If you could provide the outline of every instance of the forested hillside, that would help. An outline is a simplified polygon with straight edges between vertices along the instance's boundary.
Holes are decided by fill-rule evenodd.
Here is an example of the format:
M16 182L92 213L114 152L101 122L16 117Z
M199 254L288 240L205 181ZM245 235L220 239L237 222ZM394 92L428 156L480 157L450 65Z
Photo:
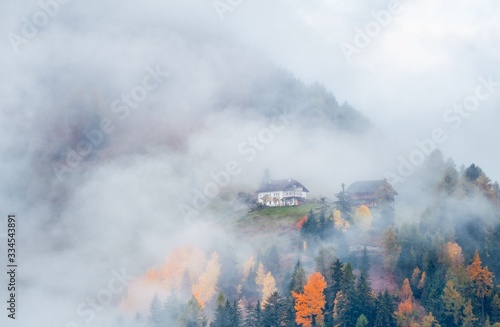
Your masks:
M500 326L500 289L497 277L500 273L500 191L497 183L492 183L481 169L474 164L457 170L451 160L444 161L440 153L435 151L418 174L427 175L424 186L418 175L400 188L407 191L416 182L429 196L425 207L420 202L411 207L405 196L411 198L411 194L399 194L405 204L380 199L377 207L370 209L363 205L355 208L348 193L342 190L330 199L323 198L305 207L310 212L304 216L297 215L303 207L286 209L268 208L250 212L225 227L238 235L240 249L228 248L223 240L210 245L210 251L187 245L172 252L163 264L152 268L131 283L127 296L121 303L123 315L117 325L241 327L280 326L372 326L376 327L399 326ZM408 219L403 215L413 209L420 214L418 220ZM246 260L239 255L246 247ZM276 209L276 216L269 216Z

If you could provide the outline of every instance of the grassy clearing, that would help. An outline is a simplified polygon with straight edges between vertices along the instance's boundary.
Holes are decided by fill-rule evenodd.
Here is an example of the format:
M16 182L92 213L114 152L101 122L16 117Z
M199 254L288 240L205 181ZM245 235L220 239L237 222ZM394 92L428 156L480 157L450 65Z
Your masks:
M312 209L313 210L319 208L319 204L305 204L305 205L285 207L270 207L257 211L251 212L242 217L238 222L240 226L247 226L251 224L257 224L261 227L274 225L291 224L295 223Z

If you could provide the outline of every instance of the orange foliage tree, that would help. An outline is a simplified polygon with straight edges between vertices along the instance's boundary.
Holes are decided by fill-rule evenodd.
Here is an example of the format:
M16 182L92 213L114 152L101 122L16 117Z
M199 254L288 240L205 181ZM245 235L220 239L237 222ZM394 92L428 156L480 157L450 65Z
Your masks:
M322 325L324 320L323 311L326 302L324 292L327 284L323 276L319 272L315 272L308 277L308 281L304 288L304 293L297 293L292 291L292 294L295 300L296 319L296 323L301 325L304 327L312 327L313 317L317 325Z
M462 253L462 249L457 243L453 242L449 242L444 246L443 253L443 260L446 265L450 267L454 271L464 264L464 259Z
M412 319L410 317L413 312L413 294L408 277L404 281L402 288L400 292L401 303L398 305L398 309L395 315L397 319L400 326L411 326Z
M474 286L477 297L481 300L481 307L482 317L484 320L484 299L491 294L491 292L493 285L493 273L489 271L488 266L482 267L482 262L477 250L475 252L473 261L466 269L468 276Z

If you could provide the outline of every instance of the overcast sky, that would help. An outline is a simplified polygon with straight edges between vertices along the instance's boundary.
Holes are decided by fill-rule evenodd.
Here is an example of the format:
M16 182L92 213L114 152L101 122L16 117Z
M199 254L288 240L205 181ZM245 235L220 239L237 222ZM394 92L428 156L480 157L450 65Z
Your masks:
M319 129L304 135L290 127L252 162L242 166L244 173L234 178L238 185L228 191L239 192L241 184L253 188L264 167L274 168L273 178L295 177L319 194L334 194L341 182L380 177L384 171L398 166L398 156L406 157L417 148L413 141L431 138L435 129L442 128L446 141L439 145L445 156L453 158L458 165L476 162L492 180L500 180L500 155L498 151L500 111L500 42L499 5L496 0L458 1L445 0L371 1L324 0L226 1L201 0L165 1L72 0L56 5L50 0L5 1L0 16L0 156L0 214L15 211L31 222L23 225L26 267L23 306L34 312L31 323L57 318L59 326L75 318L75 307L106 284L113 269L125 267L140 274L142 267L161 260L173 242L171 227L178 223L178 197L205 183L211 172L238 156L237 145L269 124L259 116L239 116L237 112L210 112L220 99L213 99L216 94L244 94L246 82L266 71L265 59L288 70L305 83L321 82L341 103L347 102L367 117L386 137L388 145L373 148L361 139L355 140ZM116 127L103 144L60 181L54 173L50 163L63 160L69 146L74 148L81 139L81 130L95 128L104 117L111 117ZM170 75L155 74L158 87L149 92L137 110L125 118L123 109L111 105L125 92L132 90L159 66ZM196 229L190 237L198 242L205 230ZM379 155L384 147L392 148L387 159ZM453 112L465 102L470 111ZM51 303L50 307L39 307L38 302ZM144 236L136 245L137 235ZM81 282L85 270L86 283Z
M401 154L406 155L414 149L414 139L430 138L433 128L444 128L450 138L439 147L458 164L476 162L494 179L500 179L500 156L497 150L500 139L498 131L500 94L498 86L489 98L481 102L477 110L456 130L441 116L455 104L461 104L467 96L473 95L480 76L492 76L493 80L500 81L500 44L499 3L492 0L471 1L425 0L396 1L401 4L396 14L391 14L387 26L380 29L359 54L352 55L350 64L340 48L343 43L353 45L358 29L364 31L375 21L374 14L390 8L390 1L324 1L276 1L271 4L259 2L245 2L235 11L226 15L225 26L246 41L262 49L277 63L286 67L306 81L321 81L341 102L346 101L362 112L392 140L402 147Z

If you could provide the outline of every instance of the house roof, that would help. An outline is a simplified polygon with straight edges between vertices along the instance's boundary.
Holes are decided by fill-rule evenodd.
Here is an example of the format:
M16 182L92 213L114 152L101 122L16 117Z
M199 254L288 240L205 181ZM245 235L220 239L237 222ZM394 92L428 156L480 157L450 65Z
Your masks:
M373 180L371 181L358 181L352 184L347 188L346 192L351 194L370 193L374 193L385 187L386 187L395 195L397 195L397 193L391 185L385 180Z
M309 191L304 185L297 181L291 178L287 179L277 180L270 180L267 184L261 185L259 189L255 192L257 193L268 192L276 192L285 190L289 189L293 189L297 187L303 187L303 188L305 192L309 192Z

